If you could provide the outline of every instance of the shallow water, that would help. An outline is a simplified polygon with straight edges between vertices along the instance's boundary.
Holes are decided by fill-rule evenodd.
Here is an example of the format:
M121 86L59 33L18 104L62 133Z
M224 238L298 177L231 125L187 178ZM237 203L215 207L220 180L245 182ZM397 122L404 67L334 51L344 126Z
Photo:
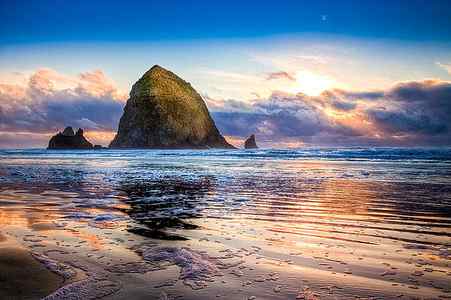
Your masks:
M49 299L61 299L79 293L85 298L138 299L143 298L182 299L269 299L442 298L451 298L451 149L424 149L368 148L328 149L323 148L298 150L212 151L163 151L117 150L82 151L0 150L0 248L16 243L26 248L45 266L66 280Z

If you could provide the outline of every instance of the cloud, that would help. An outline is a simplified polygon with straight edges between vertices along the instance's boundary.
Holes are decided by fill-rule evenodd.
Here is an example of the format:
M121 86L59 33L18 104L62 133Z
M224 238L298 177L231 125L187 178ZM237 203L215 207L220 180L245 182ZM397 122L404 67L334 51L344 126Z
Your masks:
M436 141L442 139L448 144L451 142L451 82L436 80L426 80L422 81L399 83L390 90L385 93L384 99L386 105L381 107L369 109L367 112L369 117L378 127L383 129L387 133L395 135L414 135L415 138L421 138L426 141L432 139Z
M428 102L429 104L434 106L441 105L447 106L450 101L451 89L451 83L446 81L436 80L426 80L422 81L404 82L398 84L385 95L394 100L401 102L411 103Z
M331 102L331 104L335 109L345 111L350 111L355 109L357 104L356 103L348 102L339 101L335 100L336 101Z
M89 119L85 118L83 118L81 119L76 121L76 126L82 128L88 128L92 130L100 129L101 127L100 125L94 122Z
M226 112L237 111L241 112L248 111L252 111L253 109L252 105L250 103L233 99L215 99L205 94L202 96L206 103L209 109L209 110L220 111L228 111Z
M351 91L340 89L326 90L318 96L309 96L301 93L295 94L273 90L271 94L263 97L258 94L251 100L243 101L236 99L218 99L203 95L219 129L222 133L238 143L254 132L260 144L273 146L326 145L369 145L382 146L405 145L451 145L451 82L436 80L419 81L401 82L386 90ZM108 144L114 134L125 103L126 95L117 90L114 83L100 70L80 74L76 76L67 76L50 69L39 69L20 84L10 84L0 83L0 147L18 147L45 146L49 136L68 125L84 128L91 139L96 143ZM246 79L251 82L251 76L236 74L221 74L233 81Z
M358 92L339 90L329 90L316 97L300 94L294 95L275 91L270 97L263 99L257 99L248 105L245 111L235 110L228 110L230 100L224 101L221 109L214 109L213 115L219 128L224 134L232 136L246 136L252 133L256 133L259 139L282 142L297 140L305 143L331 145L451 145L451 82L437 80L426 80L399 83L384 91L362 91ZM217 102L216 107L222 106ZM240 106L234 103L235 108Z
M100 70L83 73L76 77L71 77L60 74L50 69L40 69L33 73L29 78L26 85L0 84L0 131L9 132L53 133L69 125L82 127L89 130L115 130L124 105L125 95L115 88L114 83Z
M45 134L26 132L4 132L0 131L0 148L4 149L31 148L42 147L47 144L50 138L51 134Z
M384 109L372 109L367 111L370 120L377 124L380 129L382 129L386 133L400 135L413 133L414 134L422 134L433 135L445 133L448 131L448 125L439 120L435 120L427 114L413 111L388 111Z
M447 72L451 75L451 64L436 62L436 64Z
M328 92L335 97L344 98L348 100L375 100L380 99L384 97L384 91L347 91L340 89L334 89L331 91L326 91L326 93Z
M322 99L318 97L311 97L301 94L296 95L280 92L274 92L268 99L260 99L251 104L252 108L245 112L236 111L214 111L213 116L218 126L224 134L232 136L247 136L254 132L260 139L283 142L296 140L299 142L311 142L314 137L319 135L323 132L328 132L335 135L359 135L359 133L353 129L342 125L331 118L325 112L323 105Z
M285 79L291 81L296 81L296 78L292 75L287 72L283 71L279 72L275 72L269 73L266 79L268 80L281 79Z

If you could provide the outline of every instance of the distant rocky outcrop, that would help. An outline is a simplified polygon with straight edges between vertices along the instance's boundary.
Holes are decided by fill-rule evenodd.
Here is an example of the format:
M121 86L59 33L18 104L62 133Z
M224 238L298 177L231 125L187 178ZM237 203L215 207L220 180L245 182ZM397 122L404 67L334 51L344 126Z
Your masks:
M244 146L245 149L257 149L258 147L256 143L255 136L253 133L249 138L245 141Z
M109 146L113 148L149 148L172 149L190 148L195 149L218 148L233 148L219 132L203 100L190 84L171 72L159 66L155 65L142 76L133 86L120 121L117 134Z
M48 149L93 149L93 145L83 136L83 129L79 128L75 134L73 128L69 126L65 128L63 132L58 133L51 138L49 142Z

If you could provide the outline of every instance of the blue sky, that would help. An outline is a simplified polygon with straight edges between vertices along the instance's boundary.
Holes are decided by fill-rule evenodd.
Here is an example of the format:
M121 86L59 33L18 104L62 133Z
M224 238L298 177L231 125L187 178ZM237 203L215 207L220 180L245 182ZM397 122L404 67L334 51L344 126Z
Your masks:
M67 125L82 126L94 141L106 145L113 136L131 85L155 63L168 68L192 84L204 98L221 132L239 145L248 134L256 133L260 144L275 147L293 147L307 145L447 145L451 143L451 1L151 1L0 1L0 147L43 147L51 134Z
M0 41L2 45L21 43L105 41L115 42L128 41L164 41L219 38L243 38L258 37L282 34L313 33L335 34L363 38L388 38L418 41L442 41L449 42L451 37L451 11L449 1L444 0L434 1L429 0L331 1L318 0L314 1L206 1L202 0L180 1L89 1L27 0L2 0L0 10L2 25L0 31Z

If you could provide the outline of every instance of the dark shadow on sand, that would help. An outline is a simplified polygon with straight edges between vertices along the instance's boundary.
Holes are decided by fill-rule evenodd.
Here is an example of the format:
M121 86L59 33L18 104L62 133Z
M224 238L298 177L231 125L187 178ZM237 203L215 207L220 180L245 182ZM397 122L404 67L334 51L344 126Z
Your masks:
M206 194L213 191L215 187L215 181L213 177L188 178L176 177L163 177L163 178L148 180L142 180L122 183L119 189L127 194L128 199L124 201L130 205L129 209L124 210L132 219L144 226L138 226L127 229L128 231L139 235L156 239L169 240L187 240L187 238L173 233L169 233L167 229L185 229L190 230L195 229L199 226L190 223L185 220L199 217L202 209L201 204Z
M0 299L8 299L12 300L19 299L23 300L30 299L40 299L50 294L62 285L64 279L50 271L42 264L34 259L30 253L25 249L14 247L5 247L0 249Z

